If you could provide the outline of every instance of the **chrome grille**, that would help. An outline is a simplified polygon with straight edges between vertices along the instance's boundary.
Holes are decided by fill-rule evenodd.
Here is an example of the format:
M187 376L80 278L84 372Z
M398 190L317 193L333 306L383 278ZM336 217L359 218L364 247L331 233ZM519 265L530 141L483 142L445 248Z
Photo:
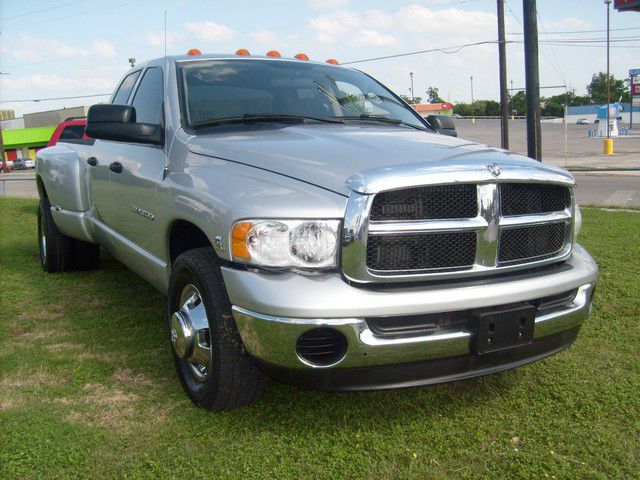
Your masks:
M569 189L563 186L555 185L535 184L514 183L500 185L501 210L503 216L527 215L531 214L557 212L562 211L569 207L570 197L570 193Z
M567 232L568 224L564 222L515 228L502 230L500 235L499 258L499 263L537 260L554 256L563 248Z
M563 260L569 255L572 245L574 207L570 179L555 183L525 183L521 181L488 184L483 177L483 183L468 183L449 185L431 185L392 190L369 194L353 192L348 203L343 234L342 265L345 276L351 280L363 282L396 282L435 278L450 278L489 274L542 265Z
M368 241L366 261L368 269L383 271L405 271L465 268L473 265L475 258L476 232L446 232L444 233L437 233L371 236Z
M383 192L375 196L372 207L370 217L370 221L395 221L441 219L470 218L478 215L476 184L461 184L459 185L437 185Z

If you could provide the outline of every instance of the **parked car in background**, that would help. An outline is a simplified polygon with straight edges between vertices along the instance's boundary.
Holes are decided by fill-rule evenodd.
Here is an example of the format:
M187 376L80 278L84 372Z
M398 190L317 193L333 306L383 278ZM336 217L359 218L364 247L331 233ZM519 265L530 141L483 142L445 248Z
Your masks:
M35 160L33 160L29 158L19 158L13 161L12 169L15 170L19 170L34 169L35 167Z
M5 172L9 172L13 170L13 160L11 160L7 159L5 163ZM0 160L0 170L2 170L3 166L2 162Z
M73 117L67 119L63 122L55 129L47 146L55 146L59 141L64 140L65 142L69 142L84 140L88 139L85 133L86 121L86 117Z
M589 121L587 118L581 118L577 120L576 124L579 125L589 125L590 122Z
M573 343L590 312L599 267L578 241L582 218L573 193L575 180L567 170L495 148L455 138L452 119L427 122L395 94L368 75L345 66L297 58L251 57L242 49L237 54L168 56L137 65L124 76L108 104L92 105L87 120L88 141L66 140L37 153L36 178L39 194L38 237L42 267L49 272L97 268L102 247L166 295L166 341L185 392L198 406L222 411L256 402L265 388L265 375L293 383L332 390L365 390L416 386L464 379L517 367L557 354ZM541 393L554 389L553 384L537 386ZM144 335L145 325L130 334Z

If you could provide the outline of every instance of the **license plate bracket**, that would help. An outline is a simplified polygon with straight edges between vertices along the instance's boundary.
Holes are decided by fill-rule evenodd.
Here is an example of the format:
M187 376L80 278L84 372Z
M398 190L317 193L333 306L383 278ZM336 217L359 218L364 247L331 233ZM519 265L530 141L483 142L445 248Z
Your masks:
M479 355L514 348L532 343L533 339L536 309L533 305L521 305L505 309L485 310L475 312L476 335L473 344L475 353Z

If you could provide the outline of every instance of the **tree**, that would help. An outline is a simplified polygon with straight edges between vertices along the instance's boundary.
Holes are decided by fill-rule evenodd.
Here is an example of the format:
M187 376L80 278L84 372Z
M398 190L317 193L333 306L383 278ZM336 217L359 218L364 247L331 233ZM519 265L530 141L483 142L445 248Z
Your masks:
M464 103L459 103L454 106L454 113L455 113L462 116L471 116L472 111L471 106L470 104Z
M593 75L590 84L586 87L592 102L598 104L607 104L607 76L605 72L600 72ZM630 92L624 80L617 79L612 75L610 75L611 93L610 98L612 103L617 101L622 98L622 102L630 102Z
M521 116L526 114L526 94L524 90L519 90L517 94L513 95L510 100L510 107L511 113L515 115L519 115Z
M416 104L420 104L422 100L422 97L417 96L412 99L412 98L406 95L402 94L400 94L399 97L406 102L410 104L414 103Z
M427 96L429 103L442 103L445 101L440 97L439 93L439 89L435 87L429 87L427 90Z

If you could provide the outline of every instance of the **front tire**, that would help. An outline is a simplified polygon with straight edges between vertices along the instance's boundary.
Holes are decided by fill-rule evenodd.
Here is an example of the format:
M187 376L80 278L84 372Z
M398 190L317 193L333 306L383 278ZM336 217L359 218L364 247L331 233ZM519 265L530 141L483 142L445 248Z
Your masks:
M256 402L265 389L266 379L243 349L242 342L231 313L231 308L215 253L213 248L199 248L182 253L174 262L169 284L168 305L168 319L174 363L183 388L194 403L206 409L220 411L246 406Z

